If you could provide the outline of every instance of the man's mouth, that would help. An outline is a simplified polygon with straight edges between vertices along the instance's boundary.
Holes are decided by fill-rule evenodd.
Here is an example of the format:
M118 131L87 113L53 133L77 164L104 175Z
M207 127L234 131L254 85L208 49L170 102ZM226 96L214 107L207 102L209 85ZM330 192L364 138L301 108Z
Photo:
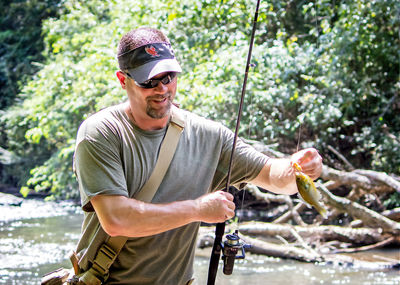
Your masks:
M165 93L167 94L158 95L154 95L150 97L147 98L147 109L146 111L148 115L152 118L157 119L163 118L167 115L171 105L172 97L170 93Z
M161 103L162 102L166 101L168 99L165 97L161 98L157 98L153 99L153 101Z
M157 96L149 98L149 101L152 101L156 103L162 103L168 100L169 96L167 95L163 96Z

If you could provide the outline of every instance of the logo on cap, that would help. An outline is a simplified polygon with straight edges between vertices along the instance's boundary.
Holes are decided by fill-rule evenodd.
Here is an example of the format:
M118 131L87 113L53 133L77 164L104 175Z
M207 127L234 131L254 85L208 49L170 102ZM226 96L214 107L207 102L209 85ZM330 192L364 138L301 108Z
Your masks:
M152 56L153 57L158 57L160 56L157 51L155 47L151 45L146 47L145 48L146 53Z

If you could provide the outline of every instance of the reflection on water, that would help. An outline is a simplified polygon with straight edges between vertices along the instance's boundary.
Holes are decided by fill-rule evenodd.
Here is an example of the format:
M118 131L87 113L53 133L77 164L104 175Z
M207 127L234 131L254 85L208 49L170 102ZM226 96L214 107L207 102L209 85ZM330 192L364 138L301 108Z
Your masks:
M59 204L34 200L25 200L20 207L8 206L0 206L0 284L39 284L42 275L63 266L70 267L67 256L74 247L79 237L82 216L79 208L66 203ZM317 265L248 254L246 260L237 260L232 276L224 276L219 268L216 284L220 285L251 284L369 284L389 285L400 284L399 271L376 272L351 268L341 268L325 265ZM206 284L210 249L200 252L195 261L195 272L196 284ZM390 258L398 258L399 253L392 250L387 252L380 251L376 254L389 254Z
M75 244L79 237L80 225L82 220L81 215L77 213L77 208L69 204L43 203L45 202L34 200L27 200L22 203L20 207L8 206L0 206L0 284L39 284L42 275L59 267L63 262L65 266L69 266L68 262L65 257L68 256L69 251L74 248Z
M357 284L396 285L400 284L400 275L398 271L380 272L374 271L360 270L352 268L335 267L328 265L318 265L307 263L303 263L291 260L280 260L282 259L254 255L248 255L246 260L240 260L236 263L233 275L229 276L224 276L219 268L216 284L230 285L273 284L284 285L293 284L297 285L320 284L350 284L355 285ZM208 259L204 258L197 258L195 277L200 281L196 284L206 284L208 265ZM393 252L391 252L392 257L393 259Z

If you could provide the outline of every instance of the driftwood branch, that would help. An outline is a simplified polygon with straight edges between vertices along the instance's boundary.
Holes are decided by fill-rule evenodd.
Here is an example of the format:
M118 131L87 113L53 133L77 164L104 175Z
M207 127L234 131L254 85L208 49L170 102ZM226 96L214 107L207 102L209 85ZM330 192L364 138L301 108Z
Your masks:
M288 219L293 218L296 222L296 223L301 225L305 225L305 224L298 213L299 207L295 208L293 205L292 199L289 196L285 195L278 195L267 193L261 192L261 190L257 187L251 184L247 184L245 188L248 192L252 194L257 200L262 200L268 202L279 202L287 204L289 207L289 212L288 210L289 215Z
M343 161L349 170L354 170L355 168L341 153L332 147L333 146L328 145L327 148L336 155L339 159Z
M317 183L317 186L323 195L327 204L334 207L340 211L347 213L356 218L362 220L364 224L371 227L375 227L382 228L384 232L389 232L396 235L400 235L400 224L383 216L378 213L367 208L357 203L345 198L336 196L331 193L325 186L320 183Z
M380 248L386 245L391 244L395 241L395 237L392 236L384 240L371 245L354 248L351 248L339 249L334 253L351 253L355 252L366 251L378 248Z
M247 235L263 237L272 237L278 235L290 241L296 240L293 234L293 230L297 233L304 239L313 240L317 239L322 242L330 241L334 240L347 243L362 244L371 244L379 242L385 239L381 229L363 228L359 228L355 229L346 227L340 227L331 225L313 226L295 226L288 224L278 224L258 222L253 222L249 223L244 223L239 226L240 232Z
M273 223L285 223L289 221L294 215L300 215L298 214L306 208L307 208L306 204L302 203L299 203L294 207L292 211L289 211L287 212L283 215L274 220ZM301 219L301 222L298 222L299 225L305 225L305 224ZM296 221L298 220L296 219L295 219Z
M400 207L398 208L393 209L389 210L386 210L381 213L384 216L390 219L395 221L400 222Z
M378 172L369 170L365 170L357 169L359 170L354 170L355 173L365 176L380 182L394 189L398 192L400 193L400 181L398 181L392 177L383 172Z
M253 253L282 258L293 259L301 261L312 262L319 262L323 261L322 256L318 254L314 251L311 251L307 249L301 248L291 245L284 244L284 245L273 243L268 242L258 239L252 238L248 236L242 235L243 240L252 246L246 251Z
M322 171L321 178L326 181L331 181L340 182L340 185L348 185L361 188L369 192L390 192L397 191L397 189L385 183L380 180L375 179L370 176L366 176L359 173L360 170L356 170L348 172L344 171L337 170L326 166L324 166Z

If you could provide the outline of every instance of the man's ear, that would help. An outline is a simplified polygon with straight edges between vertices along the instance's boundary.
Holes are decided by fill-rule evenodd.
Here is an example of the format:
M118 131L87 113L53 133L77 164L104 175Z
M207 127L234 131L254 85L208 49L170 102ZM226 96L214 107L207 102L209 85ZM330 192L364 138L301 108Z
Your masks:
M118 72L117 70L116 75L120 83L122 88L125 89L126 89L126 79L127 79L125 74L123 72L119 71Z

